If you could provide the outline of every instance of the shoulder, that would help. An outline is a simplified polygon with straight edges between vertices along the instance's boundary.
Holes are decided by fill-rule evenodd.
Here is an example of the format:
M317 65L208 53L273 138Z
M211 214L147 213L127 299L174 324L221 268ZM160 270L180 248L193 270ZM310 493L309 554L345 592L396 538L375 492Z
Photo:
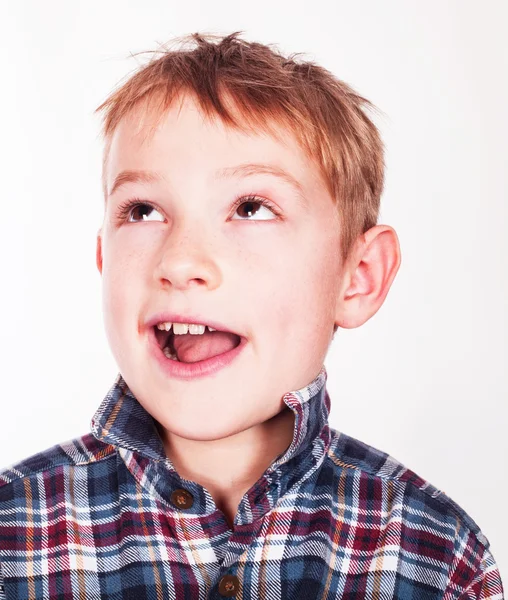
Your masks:
M385 493L388 487L399 498L402 504L401 509L408 520L428 519L436 530L443 526L442 535L448 527L448 533L457 532L459 529L470 534L486 549L490 544L478 525L465 510L444 492L386 452L339 431L332 429L332 439L328 454L329 459L338 468L352 469L360 473L367 479L378 483L379 489Z
M328 486L332 477L334 489L333 496L338 507L349 507L348 520L365 533L379 537L374 546L390 542L390 553L397 547L398 560L397 567L398 575L411 581L420 578L422 586L434 580L436 587L444 592L443 598L477 598L483 600L502 599L503 590L498 567L491 552L489 541L473 518L449 496L387 453L332 428L328 459ZM363 527L368 522L368 528Z
M84 435L55 445L0 469L0 499L10 489L18 485L22 485L25 480L40 476L46 477L69 468L78 467L86 468L100 463L115 455L116 451L113 446L97 440L92 434L88 433Z

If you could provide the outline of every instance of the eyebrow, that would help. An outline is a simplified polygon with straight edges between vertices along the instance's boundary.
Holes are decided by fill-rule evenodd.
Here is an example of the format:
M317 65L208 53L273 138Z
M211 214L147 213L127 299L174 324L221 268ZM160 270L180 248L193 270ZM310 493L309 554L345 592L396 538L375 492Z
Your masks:
M300 182L288 172L278 166L274 165L255 163L245 163L232 167L223 168L216 171L215 176L216 179L225 178L229 178L237 176L245 176L261 174L269 174L282 180L293 188L297 192L297 197L302 205L307 205L307 199L305 195L304 190Z
M163 178L162 176L155 172L139 170L123 170L115 179L113 185L108 195L109 197L116 192L119 188L128 183L155 183L160 182Z
M289 173L277 165L273 165L257 163L246 163L238 165L219 169L215 172L214 179L221 179L262 174L268 174L277 177L292 187L297 194L297 198L302 205L307 206L308 202L301 184L298 180ZM116 192L119 188L128 183L157 183L164 180L163 176L157 172L142 170L123 170L115 179L112 187L109 196Z

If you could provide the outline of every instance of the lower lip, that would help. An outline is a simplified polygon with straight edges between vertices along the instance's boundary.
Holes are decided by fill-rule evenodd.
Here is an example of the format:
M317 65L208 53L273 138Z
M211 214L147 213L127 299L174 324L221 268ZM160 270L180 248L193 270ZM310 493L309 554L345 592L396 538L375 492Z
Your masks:
M222 354L212 357L206 360L190 363L184 363L167 358L164 354L155 336L155 332L152 330L150 338L150 351L167 375L173 378L185 380L200 378L215 374L222 369L232 363L241 352L247 343L246 339L242 337L239 345L231 350Z

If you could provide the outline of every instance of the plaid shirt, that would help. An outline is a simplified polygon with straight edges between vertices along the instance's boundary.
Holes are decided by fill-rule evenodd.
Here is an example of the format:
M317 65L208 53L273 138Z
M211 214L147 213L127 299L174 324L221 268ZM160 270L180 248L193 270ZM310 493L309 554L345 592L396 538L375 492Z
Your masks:
M328 426L330 400L326 388L327 373L324 366L314 381L302 389L285 394L284 401L296 415L293 441L242 498L231 530L206 488L180 477L166 456L152 417L140 406L120 374L92 419L92 433L55 446L0 471L0 565L4 577L0 596L9 599L167 599L188 600L234 598L280 600L318 599L429 600L503 599L502 582L487 539L472 519L453 500L388 455Z

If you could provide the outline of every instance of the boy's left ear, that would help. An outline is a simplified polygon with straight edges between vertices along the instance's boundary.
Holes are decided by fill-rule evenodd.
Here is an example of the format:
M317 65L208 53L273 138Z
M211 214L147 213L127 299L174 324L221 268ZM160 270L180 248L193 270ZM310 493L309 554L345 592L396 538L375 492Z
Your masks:
M102 276L102 232L100 228L97 235L96 256L96 264L99 271Z
M382 305L400 266L401 258L398 236L393 228L387 225L376 225L358 237L354 244L344 267L344 274L338 300L335 323L341 328L354 328L360 326L373 316Z

